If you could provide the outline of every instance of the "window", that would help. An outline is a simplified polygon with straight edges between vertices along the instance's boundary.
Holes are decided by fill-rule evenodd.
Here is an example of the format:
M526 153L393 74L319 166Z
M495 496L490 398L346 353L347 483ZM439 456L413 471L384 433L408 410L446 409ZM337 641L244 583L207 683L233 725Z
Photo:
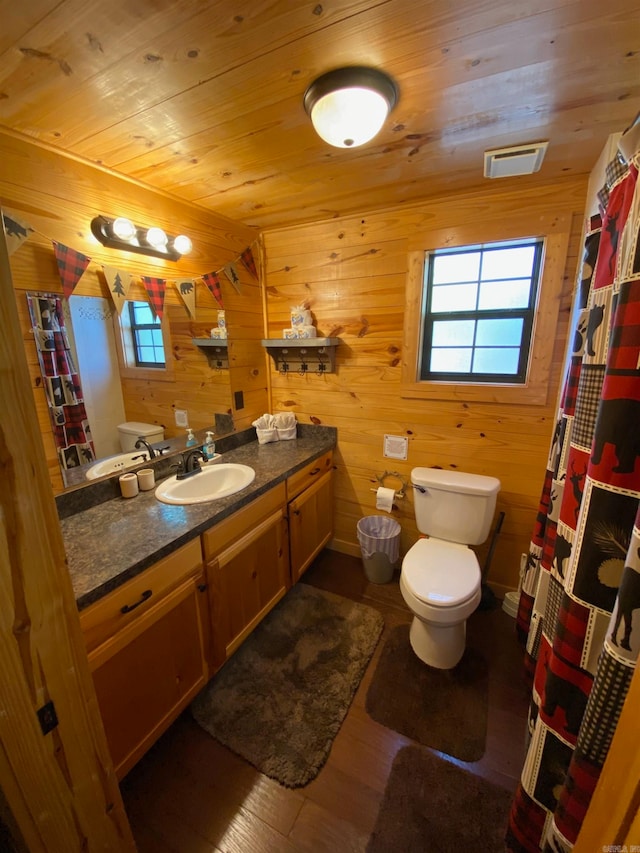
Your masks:
M134 362L136 367L153 368L165 368L165 354L161 324L159 318L153 315L150 305L146 302L130 301L127 304L129 310L130 330L132 338Z
M542 256L543 240L530 239L438 250L426 254L424 290L424 313L419 378L425 380L464 383L519 384L526 383Z

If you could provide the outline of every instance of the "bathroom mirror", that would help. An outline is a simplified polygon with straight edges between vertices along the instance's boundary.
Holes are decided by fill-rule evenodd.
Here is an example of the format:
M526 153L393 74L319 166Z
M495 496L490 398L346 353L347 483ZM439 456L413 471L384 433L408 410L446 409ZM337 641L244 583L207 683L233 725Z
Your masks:
M135 421L161 427L161 435L149 439L157 447L168 448L167 453L178 453L185 449L186 429L175 424L175 409L182 409L186 414L188 424L195 430L212 427L218 437L234 431L231 403L231 391L228 370L212 370L199 355L191 353L190 335L196 327L178 308L166 307L161 329L158 321L153 331L159 348L157 359L162 367L129 366L125 359L123 341L127 320L120 318L109 300L99 296L72 295L69 299L58 301L62 315L60 325L69 344L69 353L79 375L81 392L80 401L84 401L89 435L95 451L95 458L83 464L90 451L90 445L81 443L65 449L66 465L59 464L64 488L81 486L141 464L145 459L129 459L146 451L128 451L125 457L120 441L119 424ZM183 360L193 359L189 374L191 380L183 380L177 388L178 373L171 361L180 358L181 349L174 338L186 349ZM42 293L31 292L31 314L37 314ZM51 421L61 409L52 408ZM202 399L195 399L194 386L201 395ZM128 418L124 412L133 410L137 413ZM144 330L141 335L151 336L151 332ZM43 376L42 383L52 383ZM126 302L122 313L129 310Z

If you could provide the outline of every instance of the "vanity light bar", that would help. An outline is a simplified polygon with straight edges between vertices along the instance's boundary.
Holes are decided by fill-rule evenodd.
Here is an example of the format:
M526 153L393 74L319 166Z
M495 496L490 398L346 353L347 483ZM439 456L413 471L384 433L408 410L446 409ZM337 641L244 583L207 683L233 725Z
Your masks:
M185 235L170 236L156 226L148 227L136 225L124 217L111 218L99 214L91 222L91 231L98 241L107 247L127 251L135 252L174 261L179 260L183 254L190 252L192 247L191 240Z

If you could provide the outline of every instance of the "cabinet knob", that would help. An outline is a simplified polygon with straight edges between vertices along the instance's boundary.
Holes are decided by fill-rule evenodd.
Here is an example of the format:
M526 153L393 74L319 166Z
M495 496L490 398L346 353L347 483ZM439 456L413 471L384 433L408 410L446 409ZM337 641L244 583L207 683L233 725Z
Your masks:
M207 584L205 583L201 583L203 584L198 584L197 588L199 592L205 592L207 589Z
M255 570L252 571L251 577L252 579L256 579L257 575L257 571Z

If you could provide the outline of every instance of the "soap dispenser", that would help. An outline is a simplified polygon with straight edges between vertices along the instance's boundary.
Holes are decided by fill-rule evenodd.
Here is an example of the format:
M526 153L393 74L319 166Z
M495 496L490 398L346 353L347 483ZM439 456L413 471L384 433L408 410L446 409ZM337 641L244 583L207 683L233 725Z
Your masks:
M192 428L188 428L187 431L186 448L192 447L197 445L197 441L193 433Z
M207 431L203 448L203 453L207 462L213 459L215 455L215 448L214 433L211 431Z

